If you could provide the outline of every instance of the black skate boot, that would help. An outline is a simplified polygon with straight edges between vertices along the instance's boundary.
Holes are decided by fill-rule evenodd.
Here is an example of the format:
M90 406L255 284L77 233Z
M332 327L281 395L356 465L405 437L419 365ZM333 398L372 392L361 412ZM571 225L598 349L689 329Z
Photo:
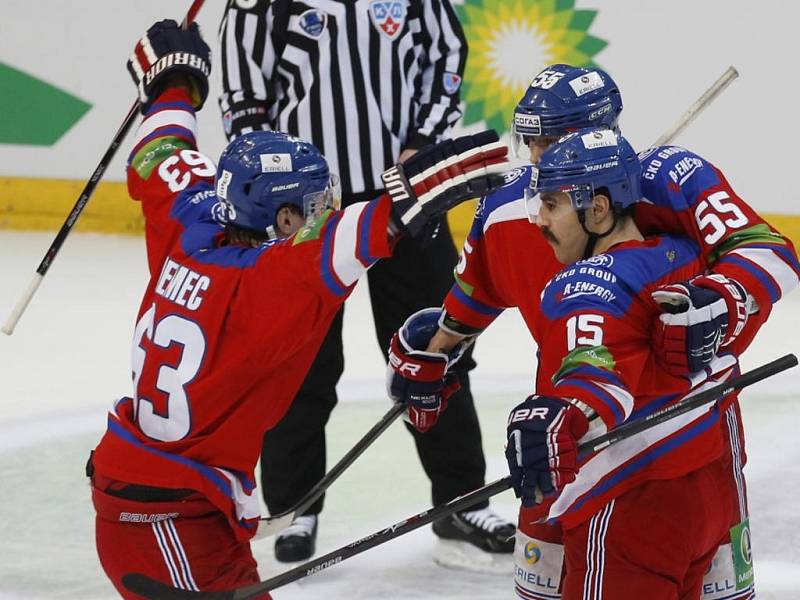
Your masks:
M513 572L513 556L516 528L513 524L500 517L488 508L457 513L433 523L433 531L439 538L434 554L435 562L446 567L489 573L508 575Z
M275 555L277 560L281 562L300 562L308 559L314 554L317 531L317 515L296 517L289 526L278 534L275 543Z

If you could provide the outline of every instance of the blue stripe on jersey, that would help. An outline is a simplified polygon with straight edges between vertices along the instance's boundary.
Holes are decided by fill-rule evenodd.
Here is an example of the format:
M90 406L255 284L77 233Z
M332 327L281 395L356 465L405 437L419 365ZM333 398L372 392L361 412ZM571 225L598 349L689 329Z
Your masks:
M176 101L174 102L159 102L152 105L145 114L145 118L149 117L158 112L165 110L183 110L195 114L195 109L191 104L180 101Z
M134 156L138 149L155 139L172 135L188 138L192 144L195 144L195 137L192 131L183 127L176 125L172 125L170 126L160 127L145 137L137 143L131 155Z
M492 212L507 204L513 203L524 197L525 189L529 183L531 175L531 167L527 166L513 169L504 174L505 184L490 194L479 199L472 225L468 237L469 242L474 245L476 241L483 237Z
M451 293L463 304L475 312L489 316L497 316L503 312L503 309L499 309L480 302L469 296L456 284L451 289Z
M768 292L772 303L777 302L781 298L780 290L771 277L766 274L765 271L755 264L741 257L729 254L721 257L717 264L732 264L740 267L751 273L755 277L756 277L763 286Z
M359 237L357 247L357 257L364 265L370 265L379 259L373 256L369 253L369 238L371 229L371 225L377 203L376 199L367 204L360 217L359 230Z
M752 584L746 588L737 591L729 595L717 598L714 600L747 600L756 596L750 594L754 594L753 593L753 586Z
M249 494L255 489L256 485L254 481L245 473L241 471L228 468L226 470L230 472L235 475L242 485L243 490L248 494Z
M689 442L713 427L719 424L719 412L717 404L694 424L660 445L652 446L641 454L633 461L610 477L594 486L590 491L571 506L568 513L576 512L588 501L606 492L636 472L646 467L660 457L680 446Z
M782 244L754 243L756 244L745 244L741 246L738 246L734 249L766 249L771 250L780 256L781 259L785 262L796 272L800 273L800 263L795 255L790 251L788 247Z
M601 400L612 412L615 420L613 424L607 424L610 430L612 425L616 426L620 424L625 420L625 416L619 401L603 389L593 384L593 382L580 379L565 378L560 380L555 386L557 388L564 385L574 386L583 389L593 396Z
M194 260L206 264L226 268L246 269L255 266L264 251L274 244L264 245L254 248L242 246L233 246L213 247L213 238L220 230L220 226L213 224L197 224L186 231L181 238L183 251ZM192 248L192 244L197 243L206 244L199 249Z
M518 595L522 598L533 600L559 600L562 598L561 594L554 595L528 589L515 582L515 588Z
M114 419L113 417L109 416L108 423L108 430L112 433L125 441L159 457L188 467L196 471L205 478L212 482L215 486L227 496L233 499L232 489L229 481L215 470L207 466L184 457L164 452L148 446L144 444Z
M575 377L582 377L585 379L602 379L609 383L617 386L623 389L627 389L627 386L611 371L587 364L583 364L564 373L559 382L564 380L564 376Z
M628 419L632 421L636 419L643 418L656 411L664 407L678 398L682 394L676 393L667 395L661 396L650 402L645 406L634 409Z
M341 218L342 213L335 213L326 225L325 230L322 249L321 263L320 267L323 280L330 291L335 295L339 297L343 296L348 290L339 280L332 269L333 243L335 230Z

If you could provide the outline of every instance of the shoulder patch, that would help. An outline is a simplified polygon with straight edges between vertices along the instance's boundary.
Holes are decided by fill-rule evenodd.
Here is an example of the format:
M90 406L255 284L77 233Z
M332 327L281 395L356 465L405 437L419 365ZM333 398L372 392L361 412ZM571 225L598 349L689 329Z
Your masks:
M191 149L192 147L189 142L180 138L171 136L160 137L142 146L131 161L131 166L142 179L147 180L154 169L164 160L176 151L183 149Z
M294 246L306 242L319 239L321 235L321 231L323 227L327 222L333 213L333 210L327 210L320 215L314 222L303 227L295 233L292 239L292 245Z

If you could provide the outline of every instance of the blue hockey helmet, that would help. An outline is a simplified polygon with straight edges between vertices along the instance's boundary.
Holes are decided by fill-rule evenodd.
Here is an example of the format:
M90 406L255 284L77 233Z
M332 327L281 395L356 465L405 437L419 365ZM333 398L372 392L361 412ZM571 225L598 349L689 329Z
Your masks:
M622 107L621 93L613 80L604 70L596 68L584 68L561 64L557 64L548 67L536 76L515 108L511 131L512 148L516 156L528 159L528 142L531 137L559 137L583 127L603 127L616 130Z
M216 176L216 194L224 208L223 214L227 222L248 230L266 234L269 239L278 237L275 227L277 211L284 205L293 206L311 221L328 208L338 208L338 182L336 176L331 174L326 159L314 145L283 133L271 131L256 131L241 135L228 145L221 155Z
M641 166L636 153L627 140L617 132L602 128L585 128L561 138L543 154L538 165L532 167L531 180L525 196L530 211L538 212L538 194L550 192L565 192L569 195L574 209L578 212L590 207L596 190L600 188L607 188L614 211L618 213L641 199Z

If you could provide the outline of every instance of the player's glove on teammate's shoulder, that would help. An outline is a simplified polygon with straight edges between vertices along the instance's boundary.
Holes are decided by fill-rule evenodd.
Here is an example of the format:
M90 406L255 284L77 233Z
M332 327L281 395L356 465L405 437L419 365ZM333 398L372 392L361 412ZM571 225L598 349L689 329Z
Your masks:
M146 112L153 100L159 95L164 84L169 77L178 74L185 74L192 85L192 96L197 109L201 108L207 97L209 89L208 79L211 69L210 48L202 38L196 23L192 23L186 30L182 29L173 19L158 22L151 26L138 42L127 62L127 67L137 87L142 113Z
M515 493L525 507L531 507L542 502L549 495L553 494L575 479L578 471L578 442L588 431L589 423L585 414L577 405L565 399L533 394L512 410L508 419L506 456Z
M393 201L393 221L400 230L415 236L422 232L427 222L466 200L483 196L504 185L503 173L511 168L506 157L508 148L500 143L496 131L487 130L477 134L464 136L427 146L412 156L404 163L395 165L384 172L382 178L387 194Z
M701 370L711 362L719 349L731 343L741 332L746 324L748 316L748 303L746 290L738 282L719 274L711 274L696 277L686 282L661 286L651 294L664 312L655 323L653 346L657 360L671 373L679 376Z
M461 358L470 342L461 342L447 354L440 352L430 352L426 350L431 339L438 329L438 323L442 310L438 308L429 308L417 312L409 317L399 331L394 334L391 340L389 350L389 363L387 367L387 392L393 401L407 403L406 420L419 431L424 433L434 426L439 416L446 408L448 398L460 388L456 374L447 370Z

